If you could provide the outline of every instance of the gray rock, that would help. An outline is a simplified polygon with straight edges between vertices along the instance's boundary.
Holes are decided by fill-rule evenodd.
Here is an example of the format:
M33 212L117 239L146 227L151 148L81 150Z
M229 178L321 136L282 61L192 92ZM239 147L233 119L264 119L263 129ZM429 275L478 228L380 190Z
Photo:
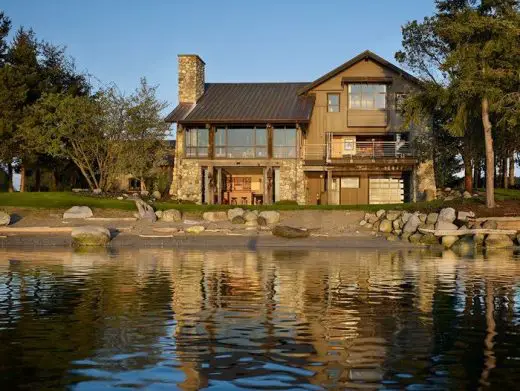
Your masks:
M450 192L453 190L449 187L446 187L444 190L444 191L449 193Z
M496 221L492 220L487 220L482 224L482 228L487 229L497 229L498 227L498 225Z
M365 226L367 223L367 221L365 220L361 220L359 224L361 226Z
M408 237L409 242L415 244L416 244L420 243L423 236L421 233L414 233Z
M440 221L452 223L455 221L456 217L456 213L455 209L450 207L451 208L443 208L440 212L438 217L438 221Z
M467 199L472 198L471 192L470 194L468 191L464 191L463 194L463 198Z
M251 211L246 211L243 216L246 221L256 221L257 217L257 214Z
M421 244L430 245L435 245L439 244L439 240L434 234L430 233L423 235L420 241Z
M188 233L198 234L206 230L204 226L197 225L193 225L195 226L191 226L185 229L185 232Z
M87 206L74 206L63 213L63 219L82 219L89 218L93 216L92 210Z
M268 222L266 218L262 216L259 216L257 219L257 221L258 225L262 227L266 227L268 224Z
M420 220L422 223L426 223L427 217L427 215L423 213L421 213L418 215Z
M485 238L485 235L483 234L476 234L473 236L473 240L474 240L476 246L483 246Z
M449 236L443 236L441 240L442 245L447 249L451 248L459 239L459 237L457 236L447 235Z
M9 225L10 221L10 215L7 213L3 211L0 211L0 226L5 226Z
M450 222L442 220L439 219L435 226L435 229L438 230L458 230L458 226Z
M140 220L145 220L153 223L153 222L157 221L157 217L152 207L141 199L136 199L134 201L138 210ZM163 219L164 217L164 211L163 213Z
M211 212L204 212L203 215L203 219L207 221L214 222L226 221L228 220L228 216L226 212L222 211L213 211Z
M94 226L83 226L81 227L73 227L71 233L72 240L74 246L78 247L85 246L105 246L109 243L111 238L110 231L104 227Z
M375 215L376 214L366 213L365 216L365 221L369 222L369 223L373 224L380 219Z
M514 245L512 240L510 239L508 235L498 234L488 234L484 242L486 247L489 248L504 248L511 247Z
M385 216L387 220L394 221L398 219L401 215L402 212L400 211L387 211Z
M401 219L397 219L393 221L392 224L394 230L399 230L403 227L403 223L402 223Z
M160 220L161 219L163 215L163 211L159 210L154 212L156 213L155 214L157 218L158 219Z
M409 219L412 215L411 213L405 211L405 212L402 213L401 218L401 219L403 223L403 225L407 223Z
M427 215L426 223L429 224L435 224L437 222L439 215L438 213L432 212Z
M242 216L237 216L239 215L235 216L234 216L231 221L232 224L245 224L246 221L245 220Z
M304 238L309 237L310 233L309 230L292 227L280 225L278 225L274 227L272 231L273 235L286 238Z
M376 216L380 219L385 215L386 211L383 209L381 209L376 212Z
M147 197L149 196L149 192L146 190L144 190L140 192L140 195L143 197Z
M409 217L408 221L404 224L403 228L403 232L413 233L416 232L421 222L418 215L414 214Z
M270 225L278 223L280 220L280 213L276 211L263 211L259 213L259 216L264 218L265 219L267 224Z
M102 192L102 190L100 189L96 189L98 188L95 189L91 192L96 195L100 195Z
M158 190L154 190L156 191L153 191L152 195L155 199L159 199L161 198L161 194Z
M382 232L389 233L393 231L392 221L385 219L383 220L382 220L379 226L379 231Z
M242 217L244 214L244 210L241 208L232 208L234 209L229 209L227 212L228 219L231 221L232 221L234 217L238 216Z
M182 221L182 214L179 210L175 209L170 209L163 211L162 215L161 220L167 222L178 222Z
M434 230L435 229L435 225L433 224L424 223L419 226L419 229L421 229Z

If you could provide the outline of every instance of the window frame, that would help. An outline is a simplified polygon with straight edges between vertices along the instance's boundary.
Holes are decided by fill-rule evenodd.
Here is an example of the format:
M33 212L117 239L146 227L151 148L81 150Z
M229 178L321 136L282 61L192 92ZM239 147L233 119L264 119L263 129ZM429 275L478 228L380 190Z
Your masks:
M272 138L272 159L298 159L298 130L296 126L277 125L272 128L273 135ZM294 130L294 145L290 145L284 144L277 145L275 141L276 137L275 135L278 129L279 130L285 131L290 130ZM277 150L280 151L290 151L285 153L277 154ZM290 156L291 152L292 150L294 156Z
M254 125L250 127L242 126L233 126L224 125L215 127L214 148L214 159L268 159L268 143L269 145L268 129L266 125ZM254 142L250 145L229 145L229 130L231 129L253 130L253 136ZM230 150L241 148L247 149L248 148L252 148L253 152L253 156L230 156ZM258 130L265 130L265 144L258 144ZM217 136L217 132L220 130L224 130L224 143L220 145Z
M205 127L191 127L186 129L184 137L184 144L185 152L184 154L186 158L195 158L193 159L202 158L209 158L210 154L210 129ZM207 145L199 144L200 136L198 132L205 131L206 133ZM194 146L191 139L193 130L196 131L196 141ZM201 153L204 149L206 153Z
M343 176L341 177L340 178L340 189L359 189L360 187L360 177L358 176ZM347 185L347 181L351 181L355 182L355 185Z
M339 92L329 92L331 93L327 93L327 112L330 113L338 113L342 110L340 109L341 103L341 93ZM332 96L337 96L337 104L332 104L331 105L329 97ZM337 110L331 110L331 108L337 108Z
M351 110L376 111L383 111L388 109L388 87L386 84L378 83L349 83L347 88L348 96L348 109ZM384 87L384 92L374 92L369 94L366 90L364 94L363 89L369 87L367 86L376 87L374 86ZM372 107L363 107L363 102L369 100L363 98L365 97L372 96ZM377 97L382 95L384 98L384 107L377 107ZM352 96L359 96L359 107L353 107L351 102L355 101ZM361 88L359 92L353 92L352 89L353 86L360 86Z

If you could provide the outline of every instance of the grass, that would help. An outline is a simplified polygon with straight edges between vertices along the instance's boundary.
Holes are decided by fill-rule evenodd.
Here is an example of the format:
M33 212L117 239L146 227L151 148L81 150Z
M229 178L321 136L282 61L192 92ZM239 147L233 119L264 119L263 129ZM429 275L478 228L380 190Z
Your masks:
M495 200L499 201L510 200L520 200L520 190L516 189L510 189L496 188L495 191ZM485 193L485 189L480 189L478 190L484 193Z
M44 208L51 209L67 209L75 205L84 205L93 208L123 210L136 210L134 202L130 200L120 200L67 192L38 192L27 193L0 193L0 207ZM370 205L290 205L284 204L256 206L246 206L247 209L290 211L295 210L346 210L374 212L380 209L389 209L428 212L437 211L441 208L449 206L456 207L474 205L483 201L472 199L467 200L456 200L447 202L439 200L427 202L400 204ZM153 204L156 210L176 209L191 213L202 213L206 211L213 211L226 210L237 206L221 205L206 205L184 204L165 201ZM497 196L510 197L520 200L520 190L506 190L504 194L497 192Z

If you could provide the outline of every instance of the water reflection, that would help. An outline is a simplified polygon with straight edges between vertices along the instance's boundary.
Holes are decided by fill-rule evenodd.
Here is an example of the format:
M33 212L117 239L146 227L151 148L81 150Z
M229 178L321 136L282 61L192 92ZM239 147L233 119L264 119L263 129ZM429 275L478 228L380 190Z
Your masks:
M370 250L328 252L300 251L180 251L148 249L117 254L58 252L50 253L0 252L0 370L3 383L10 388L61 388L73 385L83 389L106 387L176 387L181 389L216 388L224 389L357 388L424 386L431 388L515 387L520 380L519 293L520 261L510 250L463 258L450 251L434 254L421 250L378 251Z

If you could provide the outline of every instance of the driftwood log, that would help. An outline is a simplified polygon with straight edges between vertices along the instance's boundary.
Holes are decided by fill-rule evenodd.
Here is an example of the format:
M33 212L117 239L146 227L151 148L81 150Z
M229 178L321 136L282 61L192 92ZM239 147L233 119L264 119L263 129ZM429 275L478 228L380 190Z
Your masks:
M495 229L475 229L453 230L441 230L418 228L419 232L426 234L427 233L431 233L437 236L459 236L481 234L495 234L512 235L516 235L518 231L517 230Z

